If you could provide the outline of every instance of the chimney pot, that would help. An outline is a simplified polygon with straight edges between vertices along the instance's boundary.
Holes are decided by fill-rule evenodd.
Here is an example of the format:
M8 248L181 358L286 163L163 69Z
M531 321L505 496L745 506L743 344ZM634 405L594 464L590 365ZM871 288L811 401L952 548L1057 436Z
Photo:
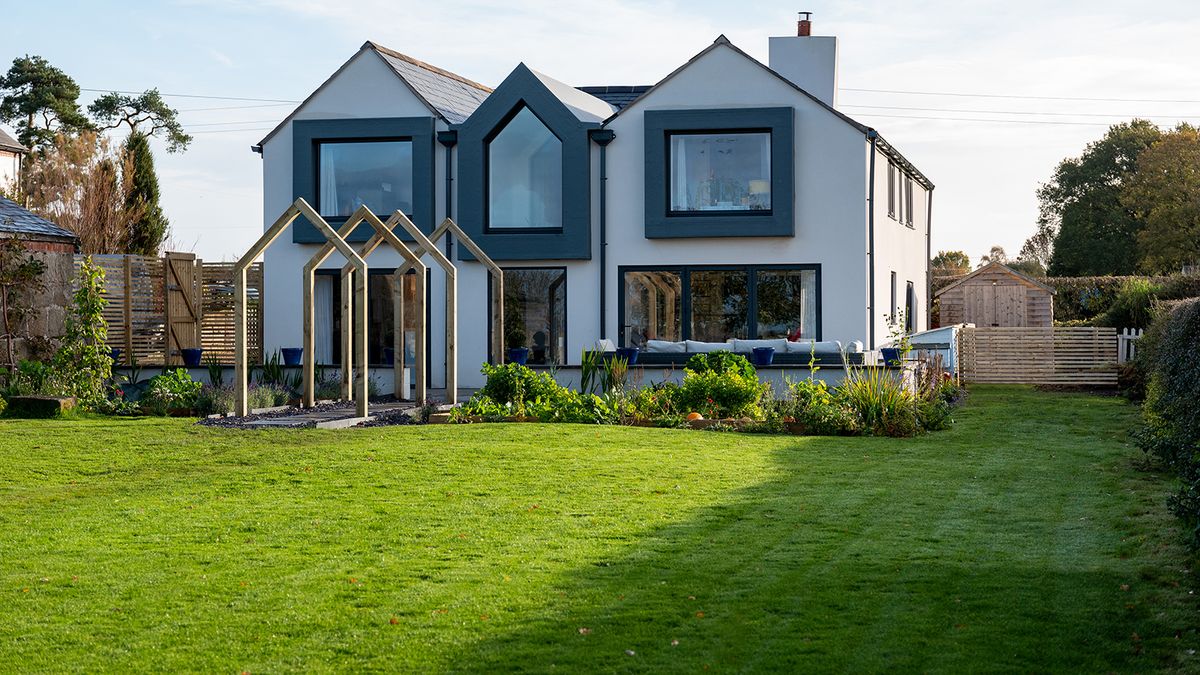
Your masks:
M812 24L811 17L811 12L804 11L806 12L799 12L800 19L798 20L797 27L797 35L800 37L806 37L811 36L811 28Z

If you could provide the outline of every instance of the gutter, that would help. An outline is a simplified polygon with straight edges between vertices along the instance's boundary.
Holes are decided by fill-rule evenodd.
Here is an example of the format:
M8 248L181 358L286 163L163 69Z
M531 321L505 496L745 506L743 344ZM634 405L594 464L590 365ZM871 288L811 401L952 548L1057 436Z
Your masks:
M452 164L453 158L452 149L457 143L457 130L437 131L437 141L445 147L445 217L452 220L453 206L453 175ZM448 232L447 236L445 256L452 261L453 241L453 234Z
M932 307L932 279L931 256L931 232L933 188L931 187L927 192L927 211L926 234L926 330L931 330L930 319Z
M615 138L615 133L609 128L592 129L589 133L590 138L600 146L599 227L599 324L599 336L602 340L607 337L606 324L606 254L607 242L606 219L606 193L607 169L606 148Z
M875 335L876 329L875 306L875 239L874 235L875 195L875 174L877 147L879 136L875 129L869 129L866 136L870 142L871 153L869 163L868 202L868 234L869 284L868 302L869 320L869 349L875 349Z

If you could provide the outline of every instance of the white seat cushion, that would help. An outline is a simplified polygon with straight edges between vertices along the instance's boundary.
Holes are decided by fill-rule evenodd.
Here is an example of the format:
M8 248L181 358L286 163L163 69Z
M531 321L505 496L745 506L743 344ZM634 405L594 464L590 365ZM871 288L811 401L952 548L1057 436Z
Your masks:
M754 348L769 347L773 348L778 352L783 353L788 347L788 341L783 337L778 339L759 339L755 340L737 339L734 340L733 351L743 353L752 352Z
M820 341L802 340L787 343L787 352L793 353L837 354L841 352L841 343L837 341Z
M648 339L645 347L647 352L658 353L683 353L687 351L685 342L680 341L678 342Z
M686 340L686 351L690 353L707 353L719 351L733 351L733 345L729 342L705 342Z
M611 339L601 338L596 341L595 346L596 351L607 353L616 351L615 345Z

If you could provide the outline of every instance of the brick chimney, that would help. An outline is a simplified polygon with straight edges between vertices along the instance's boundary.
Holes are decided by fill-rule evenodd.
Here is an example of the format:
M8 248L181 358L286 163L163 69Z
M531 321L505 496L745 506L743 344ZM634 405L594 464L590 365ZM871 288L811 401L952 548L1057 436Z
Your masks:
M811 31L812 27L811 12L799 12L796 37L769 37L769 68L830 106L836 106L838 58L837 53L837 38L832 36L812 36Z

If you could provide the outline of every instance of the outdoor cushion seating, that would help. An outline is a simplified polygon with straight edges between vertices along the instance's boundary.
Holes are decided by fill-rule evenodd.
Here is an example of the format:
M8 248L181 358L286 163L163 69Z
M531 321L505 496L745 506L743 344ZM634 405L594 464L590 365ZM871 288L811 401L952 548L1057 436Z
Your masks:
M595 350L604 353L615 352L616 347L612 340L607 338L599 338L595 344Z
M770 347L775 349L777 353L785 351L788 347L788 341L783 337L778 339L757 339L753 340L743 339L734 339L732 351L739 353L751 353L756 348Z
M707 353L719 351L733 351L732 340L724 342L705 342L690 340L686 340L686 351L689 353Z
M687 351L685 342L681 341L677 342L651 339L646 341L646 352L659 353L684 353Z
M820 354L839 354L842 350L842 344L838 341L820 341L802 340L787 343L787 351L791 353L810 353L814 352Z

